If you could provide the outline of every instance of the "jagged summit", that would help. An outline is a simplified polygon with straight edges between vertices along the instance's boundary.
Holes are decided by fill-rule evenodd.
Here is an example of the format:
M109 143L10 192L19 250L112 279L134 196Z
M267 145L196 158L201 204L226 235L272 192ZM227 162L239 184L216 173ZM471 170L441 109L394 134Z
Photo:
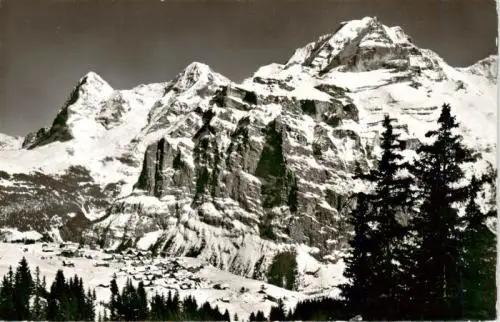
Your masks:
M202 72L211 72L211 68L206 64L201 62L194 61L184 68L183 72L193 72L197 71Z
M401 27L388 27L379 22L376 17L366 17L359 20L354 20L342 23L340 27L335 33L322 36L316 41L296 50L294 54L286 64L287 67L297 64L313 68L322 73L335 68L345 71L351 70L358 71L378 69L386 64L399 65L405 63L400 60L408 60L409 53L416 48L413 44L411 38L405 34Z
M79 90L79 94L88 94L88 96L92 96L98 94L107 95L114 90L102 77L93 71L90 71L82 77L75 88L75 90Z
M81 83L81 80L86 79L90 81L103 82L105 82L103 78L98 74L95 72L91 70L90 69L80 80Z
M203 63L197 62L192 62L182 71L176 76L173 82L178 90L185 90L192 87L196 84L199 85L195 87L205 86L207 84L217 82L215 83L228 82L229 80L223 76L215 72L207 65Z
M87 137L95 133L99 133L100 127L93 121L100 108L101 103L110 97L114 90L103 78L93 71L88 71L78 82L71 92L67 100L60 109L50 128L43 128L34 133L27 134L22 145L25 148L32 149L38 146L46 145L56 141L68 141L77 137Z

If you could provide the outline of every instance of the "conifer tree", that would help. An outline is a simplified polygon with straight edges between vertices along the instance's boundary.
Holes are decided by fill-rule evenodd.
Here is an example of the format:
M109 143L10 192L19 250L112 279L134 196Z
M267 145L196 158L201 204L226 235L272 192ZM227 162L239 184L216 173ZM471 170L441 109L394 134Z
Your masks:
M496 217L496 210L494 209L488 214L482 214L479 208L475 201L476 196L479 189L477 180L473 177L470 186L470 196L465 211L465 215L463 219L466 225L461 238L463 245L462 253L463 259L463 274L462 279L463 287L461 303L461 317L466 319L483 320L493 320L495 316L496 292L495 282L496 264L496 244L495 235L486 225L486 220L490 217Z
M230 317L229 312L226 308L224 315L223 313L223 320L226 321L230 321Z
M146 292L144 287L144 283L141 281L138 286L137 292L138 300L137 306L138 308L138 319L141 320L146 320L149 314L147 298Z
M358 173L356 177L364 179L374 187L373 192L366 194L362 193L358 194L358 207L352 211L350 222L354 226L355 234L350 244L352 248L349 254L345 259L346 267L345 276L350 280L351 284L342 286L343 294L352 310L366 318L385 319L390 318L398 314L393 311L400 293L400 271L396 260L401 252L400 243L406 232L400 221L403 213L412 207L411 203L412 197L408 187L411 182L410 177L401 177L401 172L406 166L401 162L402 158L401 154L402 146L398 139L399 135L394 133L392 121L386 114L383 121L384 130L381 142L382 155L376 167L367 174ZM379 310L382 305L386 310Z
M41 286L41 290L40 290L44 297L47 297L48 295L47 287L46 278L47 277L43 276Z
M351 283L341 285L342 294L351 310L357 314L365 314L372 295L371 267L373 266L371 261L372 243L369 236L370 230L369 224L370 218L368 200L368 196L363 193L359 193L357 199L357 204L348 221L354 227L354 236L350 242L351 250L347 257L344 259L346 267L344 271L344 275Z
M110 305L110 319L113 321L117 321L120 319L121 307L121 299L118 286L117 285L116 278L116 274L111 281L110 284L111 297L109 307Z
M121 296L121 307L122 311L123 319L128 320L138 320L139 310L139 297L136 289L132 283L132 279L128 278L126 284L123 289Z
M265 321L267 320L263 312L259 310L259 312L258 310L255 318L255 321L259 321L260 322Z
M180 308L181 310L179 295L176 291L175 293L172 297L171 303L172 311L171 311L173 316L178 318L180 314Z
M33 290L34 284L30 271L28 264L25 257L23 257L20 262L16 270L14 284L14 303L16 314L16 320L25 320L30 319L30 308L29 301L31 294Z
M14 292L13 283L13 276L12 267L9 267L9 271L7 275L3 277L1 286L0 291L0 319L7 320L15 320Z
M419 157L409 169L417 180L417 185L421 203L419 211L411 218L410 227L415 237L413 241L415 245L410 255L411 259L407 264L410 273L406 279L410 282L408 295L412 307L410 319L460 319L461 284L460 245L460 235L459 231L460 221L457 210L453 205L458 202L463 202L467 197L467 187L460 184L464 176L461 166L474 160L473 153L462 144L462 137L454 132L458 127L455 117L451 115L451 108L448 104L444 104L438 121L439 128L434 131L429 131L425 136L436 139L432 143L424 144L417 150Z
M284 304L282 299L281 298L278 300L278 304L277 306L273 306L271 309L269 317L270 321L281 321L285 320L285 309Z
M334 299L327 297L322 298L308 299L307 300L299 301L296 306L294 311L289 313L286 320L318 321L327 320L346 320L353 317L352 310L352 307L347 313L345 300Z
M399 270L397 266L397 259L399 252L399 246L405 234L405 229L398 218L411 207L408 187L412 180L408 177L401 177L401 171L404 166L401 162L403 158L401 154L402 146L398 139L399 135L395 134L390 117L386 114L383 121L384 130L381 141L382 155L377 167L371 170L369 175L364 177L375 184L374 193L370 195L372 227L370 234L372 243L371 262L372 266L370 279L374 290L373 309L369 314L371 318L383 319L392 318L398 313L391 311L397 306L396 302L400 287L398 283L399 277ZM382 305L387 310L379 310Z
M182 313L184 318L182 319L187 320L196 320L197 318L198 305L196 300L193 296L188 296L181 302L182 304Z
M153 321L160 321L166 319L163 310L164 304L165 306L164 300L157 292L152 298L150 306L151 306L150 315L149 319Z
M44 319L45 318L44 313L45 312L45 308L42 302L42 282L40 278L40 270L38 266L37 266L35 271L34 294L33 306L31 310L31 318L36 321L39 321Z
M84 311L80 314L81 320L83 320L94 321L95 319L95 304L94 306L95 300L95 291L94 289L94 293L89 290L91 289L89 289L86 296L85 303L85 307Z
M65 278L62 270L58 270L54 281L51 286L50 291L47 302L47 309L46 316L47 320L62 320L65 313L63 310L64 305L62 304L66 301L67 291L67 287Z

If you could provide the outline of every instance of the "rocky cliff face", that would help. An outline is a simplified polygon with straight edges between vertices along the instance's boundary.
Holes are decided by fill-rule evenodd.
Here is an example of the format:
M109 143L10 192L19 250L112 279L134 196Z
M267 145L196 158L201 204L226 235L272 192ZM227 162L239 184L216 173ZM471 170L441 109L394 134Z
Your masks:
M408 158L425 137L424 133L434 126L441 104L448 101L455 110L467 143L484 155L474 170L480 172L493 160L496 128L495 77L496 56L467 68L453 69L432 51L418 48L399 27L386 27L373 17L342 24L335 33L326 35L296 51L287 63L264 66L241 84L234 83L200 63L193 63L169 83L142 85L131 90L115 91L94 73L82 78L51 128L26 137L23 147L30 149L0 154L0 167L6 173L0 183L4 187L12 185L19 189L24 183L10 179L18 172L39 169L47 177L60 178L70 166L82 166L89 174L85 179L74 175L75 184L94 189L86 207L56 211L64 218L64 211L81 214L86 220L82 236L87 242L115 248L134 246L151 249L158 254L196 256L227 270L255 278L265 278L267 269L280 253L295 254L299 264L298 287L304 287L308 262L326 271L337 262L349 236L345 213L353 206L352 193L366 188L362 182L352 178L356 169L366 169L372 166L379 151L378 138L384 112L397 120L397 127L406 143ZM34 182L24 198L35 198L41 191ZM2 202L13 209L13 199L4 193ZM44 202L36 201L33 209L55 203L46 198ZM63 205L71 204L70 190L67 199L57 200ZM83 197L90 195L83 188L77 191ZM16 158L22 158L24 165L15 164ZM30 172L27 179L33 181L34 174Z

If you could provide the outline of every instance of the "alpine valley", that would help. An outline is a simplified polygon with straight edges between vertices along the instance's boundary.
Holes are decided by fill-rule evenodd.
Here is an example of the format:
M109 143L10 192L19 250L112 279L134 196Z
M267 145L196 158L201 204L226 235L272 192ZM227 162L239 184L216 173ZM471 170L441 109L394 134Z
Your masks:
M283 294L287 307L308 296L339 294L335 286L344 281L342 255L345 251L352 231L345 217L355 204L352 194L369 188L362 180L353 178L355 172L373 167L380 152L379 140L384 114L389 114L406 147L405 157L413 158L417 147L426 139L425 133L435 127L442 103L449 103L460 124L465 143L482 156L468 171L469 176L483 174L494 165L496 142L497 56L490 56L469 67L459 68L450 66L432 50L419 48L400 27L388 27L372 17L341 23L334 33L325 35L297 50L286 63L263 66L241 83L235 83L202 63L193 62L170 81L121 90L114 89L96 73L90 72L80 79L50 125L18 139L0 133L0 221L3 258L14 258L16 250L8 242L35 240L36 245L29 245L29 257L48 272L63 261L56 256L44 261L41 245L77 243L99 258L113 255L112 266L102 267L103 280L108 282L113 273L144 275L124 269L134 261L137 267L147 264L123 255L140 251L151 255L150 261L178 261L201 268L188 273L206 279L208 283L185 286L184 276L171 275L151 281L150 287L182 289L205 300L212 298L208 290L218 285L219 298L212 297L219 306L244 317L257 307L267 312ZM75 258L81 272L90 282L98 272L87 260ZM486 186L479 202L487 209L492 189ZM2 275L10 263L0 264ZM239 292L242 285L248 288L247 293ZM103 290L102 297L106 300L110 295Z

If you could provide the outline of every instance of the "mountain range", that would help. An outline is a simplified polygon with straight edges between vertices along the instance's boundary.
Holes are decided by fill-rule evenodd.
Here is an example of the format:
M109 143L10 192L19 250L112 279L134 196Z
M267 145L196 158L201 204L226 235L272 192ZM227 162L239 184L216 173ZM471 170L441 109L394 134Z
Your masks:
M451 67L435 51L419 48L400 27L388 27L373 17L341 23L335 32L325 35L295 51L286 63L263 66L241 83L235 83L202 63L193 62L170 81L139 86L125 90L114 89L96 73L90 72L80 79L50 125L20 138L0 134L0 224L4 238L25 232L53 241L73 241L97 245L107 249L141 248L163 255L196 257L224 270L247 277L266 280L270 265L297 265L296 289L303 290L332 287L341 277L341 257L352 232L345 217L356 201L350 195L367 188L365 182L352 178L356 171L369 169L376 163L383 117L389 113L406 146L405 157L414 158L416 148L426 140L425 133L435 127L442 103L449 103L460 124L465 143L481 154L481 158L469 172L480 174L493 165L496 146L496 126L497 56L490 56L466 68Z

